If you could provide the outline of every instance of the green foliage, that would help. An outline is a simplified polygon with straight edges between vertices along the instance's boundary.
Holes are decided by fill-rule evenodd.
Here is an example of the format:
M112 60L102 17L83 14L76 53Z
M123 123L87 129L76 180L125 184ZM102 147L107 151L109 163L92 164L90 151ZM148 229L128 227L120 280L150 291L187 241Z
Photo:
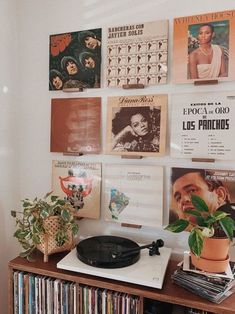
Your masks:
M208 206L207 205L204 200L199 197L196 195L192 195L192 196L191 200L194 207L197 211L202 212L209 212Z
M196 256L200 256L202 250L203 244L203 236L201 230L199 229L193 228L189 236L188 243L191 250Z
M22 211L11 211L11 215L16 221L16 230L14 234L21 246L22 246L23 250L20 254L20 256L26 258L30 261L31 260L31 256L37 245L40 244L40 236L49 232L44 227L44 221L52 216L60 216L60 230L56 233L55 238L56 242L58 246L62 246L68 238L68 230L71 230L73 235L76 235L78 232L78 225L76 221L74 216L75 210L70 203L66 201L61 199L57 196L51 195L51 192L47 193L43 199L38 199L37 197L32 201L27 199L22 200Z
M188 227L189 223L187 220L182 219L178 219L178 220L171 224L166 227L165 229L170 231L173 232L178 233L183 231Z
M196 256L200 256L203 246L203 238L215 236L216 237L228 237L232 242L235 229L235 223L233 219L226 213L218 210L211 214L207 205L203 199L196 195L192 195L191 199L194 209L187 211L187 214L195 217L197 222L192 223L185 219L179 219L165 227L165 230L172 231L170 232L178 233L183 231L190 227L190 232L188 242L190 249Z

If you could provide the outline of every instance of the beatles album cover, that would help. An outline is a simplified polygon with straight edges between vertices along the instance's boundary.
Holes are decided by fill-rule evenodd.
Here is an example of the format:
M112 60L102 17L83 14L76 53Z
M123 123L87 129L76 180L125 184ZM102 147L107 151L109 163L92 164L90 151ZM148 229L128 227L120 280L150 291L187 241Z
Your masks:
M57 90L77 88L100 88L101 58L101 28L88 30L52 35L50 36L49 51L49 90Z
M131 165L117 164L106 164L104 168L104 199L105 219L113 222L134 224L146 226L161 226L163 217L163 168L158 166Z
M108 97L107 116L107 129L106 152L109 154L140 156L162 156L165 152L166 129L167 107L167 95L163 94L157 95L122 96L112 97Z
M216 12L192 16L180 17L174 19L174 38L173 61L173 75L175 83L191 83L189 82L217 79L222 81L225 80L235 80L235 43L234 39L235 33L235 10L229 10L231 11Z
M100 216L100 195L101 187L100 189L101 179L101 163L89 163L73 161L62 161L52 161L52 186L53 194L59 196L60 198L68 200L75 209L76 216L81 217L91 218L98 219Z
M50 152L60 152L72 154L80 154L99 153L101 148L101 97L90 97L88 98L62 98L52 99L51 104L51 139Z
M209 158L227 160L235 159L235 143L234 139L235 129L235 92L213 92L210 93L176 94L172 96L171 143L171 156L178 158Z
M206 203L210 212L214 212L217 210L225 212L231 215L232 218L235 219L235 170L208 169L182 168L171 168L171 193L169 217L169 222L171 223L178 219L185 219L192 223L195 222L195 217L191 215L187 214L187 210L192 210L193 208L191 201L191 195L193 194L202 198Z
M109 27L107 31L108 36L107 41L106 77L107 85L110 87L121 86L125 84L136 84L153 85L167 83L167 60L168 38L168 20L163 20L161 21L149 22L145 23L119 26L113 27Z

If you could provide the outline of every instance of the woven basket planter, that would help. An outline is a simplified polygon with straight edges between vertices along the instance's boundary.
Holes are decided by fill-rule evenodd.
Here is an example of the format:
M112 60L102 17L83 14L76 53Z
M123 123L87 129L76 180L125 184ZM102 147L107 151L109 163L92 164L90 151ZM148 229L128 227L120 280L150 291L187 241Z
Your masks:
M73 246L73 236L71 231L68 231L68 239L62 246L58 246L56 242L55 237L56 233L60 230L60 226L59 222L60 218L59 216L52 216L44 220L43 226L47 233L40 235L40 241L41 243L37 245L37 249L43 253L44 255L44 262L48 262L48 256L55 253L72 250Z

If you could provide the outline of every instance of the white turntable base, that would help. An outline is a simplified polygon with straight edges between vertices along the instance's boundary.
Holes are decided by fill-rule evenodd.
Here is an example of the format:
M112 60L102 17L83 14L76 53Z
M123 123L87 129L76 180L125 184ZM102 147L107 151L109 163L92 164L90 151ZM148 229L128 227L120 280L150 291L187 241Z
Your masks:
M87 265L78 259L76 253L76 249L73 250L67 255L59 262L57 264L57 268L59 268L76 272L102 277L117 280L151 287L161 289L162 287L166 270L171 253L171 249L163 247L159 249L161 255L149 256L149 251L146 249L141 251L141 255L139 261L132 265L127 267L112 269L103 268L99 268Z

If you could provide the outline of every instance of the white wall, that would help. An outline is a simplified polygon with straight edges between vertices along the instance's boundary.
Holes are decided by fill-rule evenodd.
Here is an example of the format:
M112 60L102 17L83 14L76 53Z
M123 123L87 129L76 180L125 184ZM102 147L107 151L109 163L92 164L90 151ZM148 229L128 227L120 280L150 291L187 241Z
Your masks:
M18 134L17 117L18 107L21 105L17 102L18 88L18 79L17 60L18 44L16 32L16 6L14 0L0 0L0 36L1 40L0 59L0 283L0 311L2 314L7 307L6 297L7 295L7 263L9 259L16 254L17 246L15 241L12 237L14 230L14 223L10 216L10 210L15 208L17 199L19 198L19 187L18 172L19 168L18 159L17 141L16 136Z
M103 139L105 131L106 96L126 94L163 93L169 93L169 111L170 113L170 97L172 93L203 91L232 90L235 82L222 83L217 86L208 86L196 87L192 85L174 85L171 81L172 51L172 30L173 18L177 16L193 15L207 12L234 9L234 0L215 1L211 0L198 1L190 0L180 0L176 1L168 0L80 0L21 0L18 10L18 17L17 32L19 43L17 54L19 62L19 74L16 79L12 76L9 85L19 86L19 93L12 103L12 108L5 108L1 100L0 106L6 111L6 118L16 106L20 109L17 115L19 123L19 131L17 138L19 145L19 153L17 157L19 161L20 181L16 188L16 193L13 197L7 193L8 189L4 192L6 205L2 211L5 218L5 229L2 233L1 241L4 236L9 238L9 232L6 228L10 223L9 211L13 202L26 197L42 196L51 189L51 160L60 159L125 163L120 157L100 155L95 156L67 157L49 152L50 134L50 102L52 97L76 97L101 96L103 100ZM166 86L148 87L144 91L133 90L129 91L114 89L89 90L82 93L66 94L62 92L48 92L49 35L58 33L67 32L99 27L103 27L103 56L105 53L106 39L106 26L152 21L160 19L169 19L170 24L169 45L169 82ZM184 234L176 235L166 232L161 229L143 228L139 230L122 228L115 224L104 222L102 214L101 220L97 221L84 219L80 221L80 235L113 234L127 236L142 242L151 241L159 237L163 238L167 246L172 247L177 254L187 247L187 238ZM191 166L191 161L171 159L168 154L165 158L146 158L135 161L128 160L129 163L144 164L157 164L165 166L166 179L164 200L165 220L167 223L169 187L169 166ZM15 165L15 161L8 157L13 155L10 147L6 157L2 152L2 144L7 141L1 133L0 168L7 157L7 167L3 167L3 179L10 186L8 175L13 169L10 165ZM216 162L215 166L199 163L197 167L235 168L233 163ZM7 17L1 11L0 21L2 14L6 25L10 24ZM9 133L15 131L16 125L8 120L11 125ZM7 45L11 45L11 39L4 33ZM4 49L5 53L4 57L11 58L8 49ZM7 248L3 244L0 248L5 252ZM3 193L1 190L0 209L2 198ZM10 95L1 95L1 99ZM0 82L0 94L2 87L2 82ZM4 73L9 73L6 67ZM15 67L11 63L12 71ZM7 1L2 1L6 6ZM11 244L16 240L11 239ZM13 16L11 22L15 22ZM4 64L2 58L0 64ZM3 118L5 124L7 119ZM18 198L17 189L20 196ZM15 254L19 253L15 249ZM12 141L14 145L14 137Z

